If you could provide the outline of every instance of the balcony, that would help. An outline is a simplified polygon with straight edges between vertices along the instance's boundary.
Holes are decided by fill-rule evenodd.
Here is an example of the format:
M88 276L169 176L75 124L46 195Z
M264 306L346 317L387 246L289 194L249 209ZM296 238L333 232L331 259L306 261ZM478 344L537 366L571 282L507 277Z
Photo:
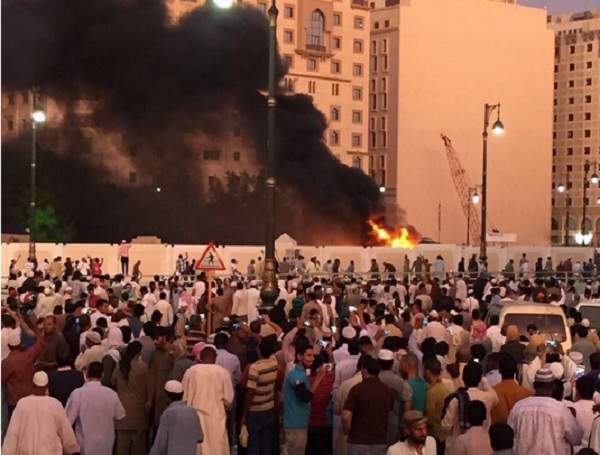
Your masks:
M319 52L324 53L326 52L326 47L322 45L312 44L306 44L306 48L307 50Z
M366 10L370 9L369 7L368 0L352 0L351 3L351 7L354 8L362 9Z

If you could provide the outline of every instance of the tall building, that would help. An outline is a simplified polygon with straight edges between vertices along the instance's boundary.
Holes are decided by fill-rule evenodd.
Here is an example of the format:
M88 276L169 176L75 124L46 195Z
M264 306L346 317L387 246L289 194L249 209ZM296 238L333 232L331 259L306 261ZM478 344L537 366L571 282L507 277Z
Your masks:
M576 232L594 233L593 245L600 246L600 191L597 184L589 182L593 175L599 175L600 153L600 9L548 17L549 26L555 32L553 162L552 239L553 244L576 244Z
M405 210L408 221L424 235L442 243L465 243L468 226L453 180L440 133L451 138L457 156L473 186L482 182L482 139L484 103L501 104L500 117L506 129L502 137L489 136L487 201L488 231L515 234L519 244L547 244L550 239L551 202L552 92L553 33L547 27L545 10L517 6L512 2L484 0L373 0L371 4L371 53L369 162L368 171L385 189L387 198ZM492 113L491 124L498 118L496 111Z
M327 117L329 126L325 139L333 154L345 164L366 170L368 125L369 57L368 47L370 26L369 15L369 3L365 0L278 0L277 4L279 12L277 34L278 48L288 69L283 88L287 94L304 93L312 96L315 104ZM167 3L172 16L176 19L209 0L172 0ZM244 0L243 3L255 6L267 15L271 0Z

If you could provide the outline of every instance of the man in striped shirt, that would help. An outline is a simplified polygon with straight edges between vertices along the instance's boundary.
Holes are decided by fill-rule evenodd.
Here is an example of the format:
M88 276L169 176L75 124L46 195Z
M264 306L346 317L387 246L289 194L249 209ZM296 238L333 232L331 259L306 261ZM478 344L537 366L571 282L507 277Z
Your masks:
M272 339L264 338L259 345L260 359L249 367L247 389L242 420L242 424L246 425L248 430L248 440L247 455L267 454L271 452L272 433L274 429L275 419L274 409L275 405L275 387L278 371L278 363L272 355L275 347Z

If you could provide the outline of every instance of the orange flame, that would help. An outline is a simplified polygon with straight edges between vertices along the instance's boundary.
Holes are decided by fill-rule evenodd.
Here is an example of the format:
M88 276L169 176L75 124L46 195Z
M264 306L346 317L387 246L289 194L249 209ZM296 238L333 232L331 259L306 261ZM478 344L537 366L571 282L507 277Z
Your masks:
M420 241L418 234L411 233L406 227L402 227L396 232L387 229L382 225L370 220L367 221L374 235L379 243L384 244L393 248L404 248L413 249Z

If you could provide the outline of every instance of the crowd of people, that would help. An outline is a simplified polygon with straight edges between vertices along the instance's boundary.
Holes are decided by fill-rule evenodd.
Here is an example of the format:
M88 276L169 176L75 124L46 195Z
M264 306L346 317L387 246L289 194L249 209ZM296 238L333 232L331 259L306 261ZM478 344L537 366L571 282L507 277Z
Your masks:
M244 274L232 260L229 276L216 278L209 284L204 273L189 273L189 259L181 254L171 276L141 280L140 266L128 276L128 247L120 247L122 274L111 276L102 273L102 260L89 258L87 269L59 257L48 263L29 260L21 271L13 260L2 309L2 450L9 455L81 454L90 455L234 454L463 455L600 454L600 338L575 308L578 302L598 297L598 282L582 271L572 278L556 279L556 270L506 270L498 276L490 276L483 263L459 267L456 273L447 273L440 255L430 267L423 257L399 271L391 264L373 262L368 274L360 277L349 266L342 270L339 260L326 261L323 267L301 257L280 261L279 296L272 308L265 308L260 299L262 260L252 260ZM574 344L567 350L543 328L530 324L525 331L515 325L501 326L499 316L487 311L494 302L534 302L563 308Z

